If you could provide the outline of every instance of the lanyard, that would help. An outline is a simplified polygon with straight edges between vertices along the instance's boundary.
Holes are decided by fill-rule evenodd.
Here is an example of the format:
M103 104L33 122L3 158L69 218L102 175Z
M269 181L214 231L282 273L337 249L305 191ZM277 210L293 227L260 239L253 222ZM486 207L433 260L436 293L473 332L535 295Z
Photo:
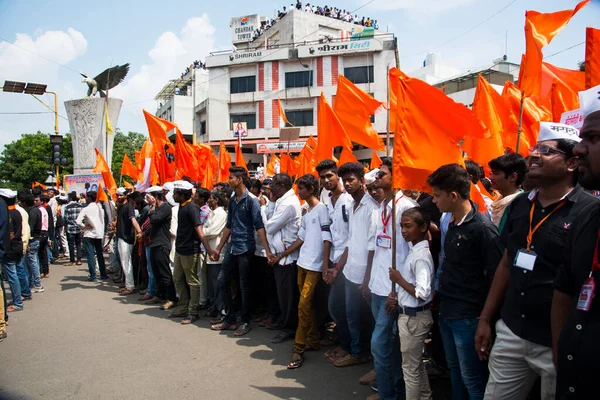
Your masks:
M535 203L532 204L530 212L530 217L529 232L527 236L527 251L530 251L532 240L534 234L538 229L553 213L557 211L566 204L567 200L565 199L560 203L547 215L532 229L532 224L534 211L535 207Z
M383 229L383 233L386 234L387 232L387 226L393 212L390 212L388 215L387 212L387 205L386 205L383 210L381 218L382 218ZM402 195L395 201L396 203L397 204L399 200L404 196Z

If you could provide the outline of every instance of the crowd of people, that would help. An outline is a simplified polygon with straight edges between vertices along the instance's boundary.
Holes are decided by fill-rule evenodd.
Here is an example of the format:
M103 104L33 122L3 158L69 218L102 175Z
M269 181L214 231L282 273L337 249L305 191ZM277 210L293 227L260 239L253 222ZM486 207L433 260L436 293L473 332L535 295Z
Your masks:
M195 60L194 62L187 67L186 68L184 72L182 73L180 78L183 79L194 69L206 69L206 67L204 63L198 60Z
M291 3L290 8L327 17L370 28L379 29L377 21L368 17L360 17L357 15L352 16L351 12L337 7L321 6L312 5L308 2L303 8L302 1L297 0L296 4ZM278 10L276 18L261 22L261 26L254 32L253 40L255 40L277 23L282 18L290 11L284 5L283 10Z
M89 281L114 279L121 287L118 294L129 297L140 291L139 300L167 311L165 317L180 320L183 325L195 324L203 314L213 331L233 331L234 338L248 334L255 325L277 332L271 343L294 342L287 369L297 369L310 362L321 347L332 346L323 356L337 368L373 363L375 369L360 380L378 390L373 399L431 399L432 393L423 356L427 340L427 352L438 366L449 370L453 399L461 399L594 398L595 394L594 368L600 349L595 342L600 326L600 307L594 299L600 227L600 201L587 190L600 190L600 110L587 115L582 130L555 123L541 123L538 140L527 158L511 152L489 161L491 190L481 190L489 205L485 213L471 200L471 187L481 179L481 166L474 163L442 165L426 179L433 195L406 190L394 193L392 159L383 157L381 167L367 172L361 163L353 162L338 166L331 160L320 161L314 174L293 178L283 173L261 180L251 180L243 167L231 166L229 179L210 190L185 180L148 188L145 193L118 188L115 202L98 202L96 192L88 192L82 206L75 193L54 212L53 192L0 190L0 211L3 271L13 294L7 312L23 310L23 302L44 291L40 276L48 276L48 243L65 234L70 264L82 262L81 241L87 256ZM5 338L4 316L0 313L0 338ZM110 249L106 265L102 249ZM326 327L336 326L334 337ZM62 231L54 229L63 218Z

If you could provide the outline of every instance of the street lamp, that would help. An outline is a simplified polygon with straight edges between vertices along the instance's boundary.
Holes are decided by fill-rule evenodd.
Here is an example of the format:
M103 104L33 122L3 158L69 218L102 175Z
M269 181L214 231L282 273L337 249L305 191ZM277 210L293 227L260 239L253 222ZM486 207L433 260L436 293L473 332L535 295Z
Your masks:
M5 81L2 87L2 91L9 93L23 93L31 95L48 109L55 114L55 135L58 135L58 103L57 94L51 91L47 91L47 84L28 83L15 81ZM54 109L49 106L36 96L47 94L45 93L54 95Z

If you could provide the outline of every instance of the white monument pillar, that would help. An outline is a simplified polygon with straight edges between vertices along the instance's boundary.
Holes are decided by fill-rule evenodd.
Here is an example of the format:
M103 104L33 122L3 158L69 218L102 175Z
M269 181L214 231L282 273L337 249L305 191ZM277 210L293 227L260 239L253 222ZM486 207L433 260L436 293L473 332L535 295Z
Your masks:
M94 148L97 148L103 155L109 166L111 166L114 134L106 134L106 119L104 110L106 99L102 98L86 98L76 100L66 101L65 106L68 116L72 140L74 163L74 174L81 174L91 173L95 165L96 156ZM111 125L115 130L117 125L123 100L109 97L108 104L108 114Z

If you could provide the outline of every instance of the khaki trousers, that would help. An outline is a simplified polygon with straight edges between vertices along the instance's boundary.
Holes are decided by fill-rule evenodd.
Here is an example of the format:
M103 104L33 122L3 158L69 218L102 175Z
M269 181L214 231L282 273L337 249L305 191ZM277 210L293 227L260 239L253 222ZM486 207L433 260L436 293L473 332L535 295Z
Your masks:
M307 270L298 266L298 271L297 280L300 293L300 299L298 305L298 325L295 337L294 352L302 354L307 346L317 349L319 348L320 337L316 322L316 312L314 302L315 291L317 284L321 278L322 274L321 272Z
M200 288L199 280L197 270L198 254L186 256L182 255L176 253L173 274L173 280L179 296L179 312L183 313L186 312L190 315L198 315Z
M402 355L402 369L404 376L407 400L427 400L432 399L432 392L430 388L428 377L422 358L424 343L430 331L433 321L431 310L418 311L416 316L410 316L401 314L398 319L398 324L400 339L400 347Z

